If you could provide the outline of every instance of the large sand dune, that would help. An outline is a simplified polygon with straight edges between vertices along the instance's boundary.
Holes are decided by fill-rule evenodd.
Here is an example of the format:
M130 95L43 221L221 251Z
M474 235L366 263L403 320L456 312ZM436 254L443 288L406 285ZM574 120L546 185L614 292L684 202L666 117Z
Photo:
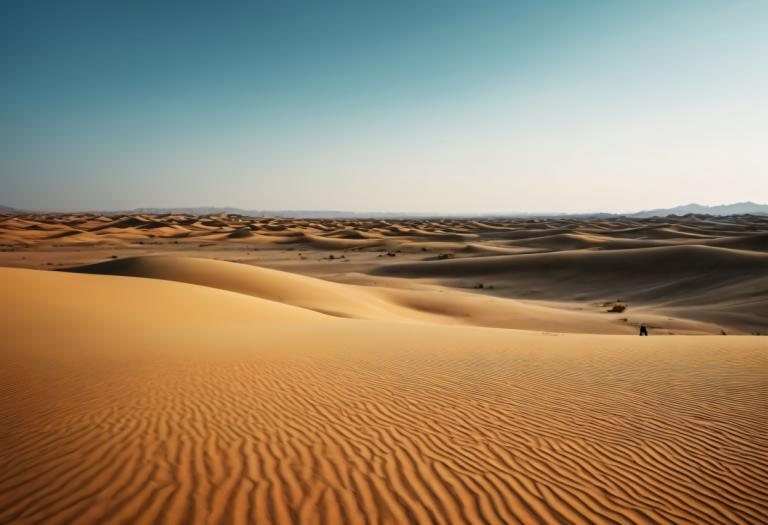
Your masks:
M8 217L1 222L0 274L0 523L628 523L768 523L768 344L763 336L682 335L766 331L766 252L760 218L694 218L678 221L558 221L522 223L511 221L339 221L169 216L112 217L86 216ZM614 300L620 295L630 306L625 314L607 314L601 300ZM373 242L370 246L331 251L319 246L326 241ZM651 325L651 337L636 337L636 321ZM571 245L572 240L599 241L600 246Z
M643 338L615 336L539 335L516 331L340 319L272 301L208 287L150 279L3 269L4 301L1 322L5 341L0 418L4 427L0 484L0 522L245 522L584 523L756 523L768 520L766 419L768 351L753 338Z
M424 285L416 289L391 288L384 286L364 286L338 283L282 271L210 259L166 256L126 258L67 269L68 272L140 277L178 281L232 291L305 308L337 317L387 321L424 322L553 331L576 333L635 333L635 328L611 316L601 313L567 310L546 304L525 302L475 294L441 287ZM683 331L712 329L709 325L687 321L677 321L676 328Z

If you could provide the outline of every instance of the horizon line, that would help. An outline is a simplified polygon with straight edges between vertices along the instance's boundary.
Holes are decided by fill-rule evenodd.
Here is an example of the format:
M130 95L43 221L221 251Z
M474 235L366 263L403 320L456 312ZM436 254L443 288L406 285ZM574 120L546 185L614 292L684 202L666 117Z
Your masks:
M695 202L669 207L643 209L638 211L625 211L619 212L597 211L568 212L560 211L541 211L537 212L527 211L471 212L428 212L406 211L401 212L387 211L358 211L335 209L247 209L234 206L141 206L128 209L99 210L85 209L64 211L58 210L33 210L0 205L0 209L8 209L10 213L51 214L72 214L76 213L99 214L138 214L142 213L165 214L215 215L223 213L238 214L246 216L270 216L294 214L333 214L338 218L353 217L362 218L375 216L414 217L536 217L608 215L616 217L674 210L682 208L695 207L710 209L750 205L768 208L768 203L759 203L752 201L740 201L726 204L704 205ZM194 210L213 210L207 213L190 213Z

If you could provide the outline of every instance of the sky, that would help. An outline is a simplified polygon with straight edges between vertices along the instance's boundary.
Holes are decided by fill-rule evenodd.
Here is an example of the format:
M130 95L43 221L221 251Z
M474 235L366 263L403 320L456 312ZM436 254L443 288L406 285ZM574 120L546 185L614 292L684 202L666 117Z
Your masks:
M709 205L749 200L768 204L768 4L765 0L527 1L233 1L4 1L0 2L0 205L39 210L123 210L138 207L228 206L257 210L328 210L451 213L556 212L627 212L696 202Z

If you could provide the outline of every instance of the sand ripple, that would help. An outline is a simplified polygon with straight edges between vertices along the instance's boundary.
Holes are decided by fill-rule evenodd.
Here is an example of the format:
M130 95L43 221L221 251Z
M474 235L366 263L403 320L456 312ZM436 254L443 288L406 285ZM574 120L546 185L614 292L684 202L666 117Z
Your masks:
M663 338L662 348L624 337L510 335L510 331L419 326L395 331L393 325L341 320L326 328L314 328L309 337L264 329L238 352L212 350L190 356L179 350L157 350L133 356L127 351L100 360L59 354L43 368L34 355L14 355L0 375L0 424L3 430L0 452L0 523L721 523L752 524L768 522L768 410L768 353L750 338Z

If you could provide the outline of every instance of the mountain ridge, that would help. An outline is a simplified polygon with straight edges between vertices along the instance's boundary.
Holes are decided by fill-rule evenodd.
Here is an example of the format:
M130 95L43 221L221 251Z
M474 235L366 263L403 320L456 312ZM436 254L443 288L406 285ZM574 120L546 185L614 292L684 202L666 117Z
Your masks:
M83 213L95 213L108 215L163 214L210 215L230 214L248 216L256 216L330 219L347 218L388 218L392 219L407 218L430 218L441 217L445 218L490 217L519 217L542 218L560 217L577 218L607 218L622 217L645 218L695 214L719 216L752 214L757 215L768 215L768 205L748 201L710 206L692 203L669 208L659 208L630 213L611 213L603 212L581 213L543 212L465 213L377 212L358 212L339 210L249 210L233 207L216 207L210 206L188 207L141 207L128 210L88 210ZM0 214L53 213L58 212L25 210L7 206L0 206Z

